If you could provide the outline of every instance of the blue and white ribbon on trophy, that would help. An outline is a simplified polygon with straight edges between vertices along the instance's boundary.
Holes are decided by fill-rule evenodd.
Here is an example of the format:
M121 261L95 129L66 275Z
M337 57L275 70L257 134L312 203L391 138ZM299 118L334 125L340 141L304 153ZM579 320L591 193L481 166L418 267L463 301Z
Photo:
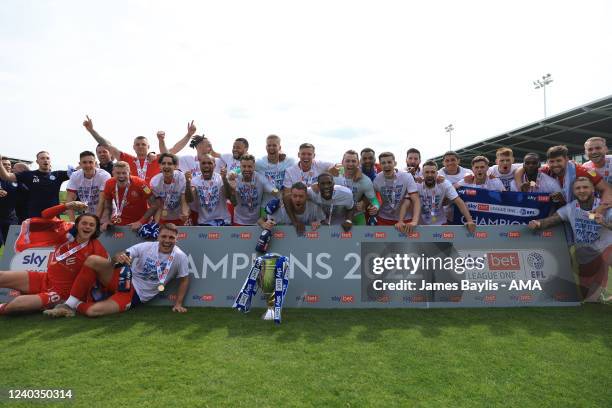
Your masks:
M274 316L274 321L277 325L281 323L281 314L282 308L288 285L288 277L287 279L288 266L287 257L282 256L277 259L275 267L275 283Z
M265 259L277 258L269 253L257 258L256 259L241 289L236 298L232 307L238 309L244 313L248 313L250 309L253 295L257 294L258 288L258 278L262 270ZM274 319L275 323L280 324L281 320L281 313L288 285L288 279L287 275L288 269L288 261L287 257L281 256L276 259L275 268L274 313Z

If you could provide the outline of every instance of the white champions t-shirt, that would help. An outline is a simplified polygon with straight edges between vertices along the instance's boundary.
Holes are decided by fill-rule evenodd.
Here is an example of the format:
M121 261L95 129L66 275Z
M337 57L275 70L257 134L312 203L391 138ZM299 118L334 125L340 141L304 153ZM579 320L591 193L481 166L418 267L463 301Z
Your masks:
M168 184L164 182L163 173L158 174L153 177L150 182L151 189L155 197L161 199L162 203L162 210L166 210L167 214L162 216L162 220L178 220L181 215L181 198L185 192L186 186L186 182L184 174L181 171L175 170L173 174L173 178L172 182Z
M319 222L325 219L325 216L319 205L318 205L313 202L308 200L305 204L305 211L301 214L295 214L296 219L307 226L313 222ZM275 221L279 225L288 225L293 224L287 213L285 207L281 207L272 215L271 219Z
M328 162L313 161L310 170L305 172L300 168L298 163L288 168L285 173L283 184L285 188L291 188L292 185L297 182L302 182L308 187L317 181L318 175L330 169L335 164Z
M463 180L457 183L458 186L484 189L492 191L505 191L504 186L500 180L496 178L491 179L487 177L485 183L481 184L467 183Z
M255 173L252 182L244 182L242 174L238 175L236 182L237 186L236 191L236 206L234 210L234 222L238 224L247 225L255 225L259 218L261 205L264 192L269 194L275 189L274 185L270 183L260 174Z
M466 175L470 175L473 172L469 169L460 166L459 165L457 174L451 175L446 173L446 169L444 167L438 170L438 175L441 175L453 185L463 180Z
M488 176L492 175L498 178L502 183L506 191L510 191L510 187L511 183L514 179L515 171L523 166L519 163L512 163L509 173L501 173L498 165L494 165L490 167L487 173Z
M82 169L72 173L68 181L67 190L76 194L78 200L88 204L88 208L87 212L96 213L100 199L100 192L104 190L104 186L107 180L111 178L110 174L104 170L100 169L96 169L93 178L86 178Z
M132 259L132 281L134 288L140 299L143 303L152 299L159 293L158 286L161 284L165 285L176 277L180 278L188 276L188 256L177 246L174 247L174 257L168 274L161 283L157 271L157 262L159 261L160 274L163 272L167 265L170 254L164 254L158 253L159 242L145 242L134 245L126 250Z
M338 185L334 185L334 190L331 199L327 200L322 197L320 193L316 193L309 188L308 193L309 199L320 206L324 214L325 218L324 218L330 225L341 224L346 220L345 211L353 208L354 204L352 192L346 187Z
M562 190L558 180L551 177L544 173L538 171L535 186L529 188L528 192L553 193L558 192L562 192ZM517 187L513 179L510 185L510 191L520 191ZM525 174L523 174L523 181L527 181Z
M382 200L381 207L379 211L379 216L385 219L395 221L399 220L399 213L402 200L406 194L417 192L417 186L412 175L409 173L399 171L394 173L393 178L386 179L383 172L379 173L374 180L373 184L375 191L380 192ZM406 212L405 220L412 219L412 213L410 210Z
M420 223L423 225L441 225L447 223L446 211L444 209L443 203L445 198L451 201L457 198L458 194L453 186L448 180L445 180L441 183L436 183L434 187L432 188L427 187L424 182L422 183L417 183L417 187L421 203L421 215Z
M196 195L198 218L198 224L209 224L216 220L222 219L227 224L231 224L231 218L227 208L225 192L223 186L221 175L214 172L210 180L205 180L200 176L192 178L192 185L195 189Z
M201 175L200 163L199 163L197 155L195 156L179 156L179 169L184 173L190 171L193 177ZM215 158L215 172L219 172L220 168L220 159Z
M589 170L593 170L603 178L607 182L612 185L612 155L605 155L605 164L601 167L596 167L592 161L589 161L583 164L583 167Z
M558 209L557 213L564 221L570 223L573 233L576 246L576 256L579 264L587 264L612 245L612 231L594 221L589 219L589 211L581 209L577 199ZM604 222L608 223L612 222L612 209L607 209ZM593 210L599 206L600 200L596 198L593 206Z

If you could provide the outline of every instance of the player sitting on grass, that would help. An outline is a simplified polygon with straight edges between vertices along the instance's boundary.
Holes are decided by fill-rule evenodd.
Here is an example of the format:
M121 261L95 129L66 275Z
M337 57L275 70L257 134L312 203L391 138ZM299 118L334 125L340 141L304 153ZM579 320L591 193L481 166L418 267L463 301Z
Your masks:
M47 272L25 271L0 271L0 287L13 289L24 293L8 303L0 304L0 315L38 311L52 307L68 298L74 279L82 268L86 260L90 255L103 259L109 256L97 238L100 233L100 222L97 216L88 213L78 216L75 223L63 221L55 217L68 210L86 210L87 206L84 202L73 201L46 209L42 213L42 218L35 217L25 221L15 247L18 251L34 247L55 247L48 260Z
M187 255L176 244L179 229L173 224L161 224L158 241L139 243L115 255L111 260L98 256L92 256L88 258L83 269L75 281L67 301L44 313L52 317L73 317L76 311L90 317L95 317L123 312L134 306L147 302L165 290L166 285L175 277L180 279L177 296L172 311L183 313L188 310L182 306L189 284ZM132 275L131 279L125 276L124 265L131 266Z

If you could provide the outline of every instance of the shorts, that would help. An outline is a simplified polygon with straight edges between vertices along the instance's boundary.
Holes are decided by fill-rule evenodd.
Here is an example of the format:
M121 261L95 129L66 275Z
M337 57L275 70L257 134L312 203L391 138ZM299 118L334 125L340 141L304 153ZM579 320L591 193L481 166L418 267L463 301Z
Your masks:
M47 309L51 308L67 299L70 293L70 287L66 288L56 288L51 285L47 272L28 271L28 279L29 283L28 294L37 294L41 300L43 309Z
M130 291L118 291L119 281L119 268L114 270L113 276L109 285L105 287L98 283L96 285L93 289L88 300L93 301L112 300L119 306L120 312L123 312L142 303L132 284ZM92 295L94 291L99 291L96 295Z

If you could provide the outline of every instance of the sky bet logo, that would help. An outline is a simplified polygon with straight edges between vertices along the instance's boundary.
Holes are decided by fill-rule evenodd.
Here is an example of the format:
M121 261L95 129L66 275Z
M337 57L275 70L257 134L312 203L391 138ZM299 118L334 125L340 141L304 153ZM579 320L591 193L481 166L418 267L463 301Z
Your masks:
M435 238L450 239L454 239L455 237L455 236L454 232L446 231L445 232L439 233L434 233L433 236Z
M348 303L354 303L355 301L355 296L353 295L343 295L341 296L332 296L331 299L332 302L337 302L345 304Z
M114 232L112 236L113 236L114 239L120 239L124 238L124 232Z
M503 232L499 234L501 236L499 237L510 238L520 238L520 234L521 235L519 231L511 231L507 232Z
M319 237L319 232L317 231L309 231L304 233L304 237L308 239L318 239Z
M352 238L352 232L348 231L350 232L340 232L342 233L336 232L332 233L331 235L333 238L348 239Z
M192 299L195 300L199 300L205 302L210 302L214 301L215 297L213 294L206 294L202 295L193 295Z
M285 234L283 231L276 231L273 233L273 237L276 239L284 239L286 235Z
M368 232L365 234L365 238L366 238L385 239L387 236L386 232L379 231L372 233L373 232Z
M198 238L203 239L213 240L217 240L221 238L221 233L217 232L210 232L208 233L199 233Z
M246 240L250 240L252 237L251 233L249 232L242 232L238 233L233 233L231 234L231 238L236 239Z
M187 238L188 236L189 235L185 232L179 232L177 238L179 240L183 240Z

